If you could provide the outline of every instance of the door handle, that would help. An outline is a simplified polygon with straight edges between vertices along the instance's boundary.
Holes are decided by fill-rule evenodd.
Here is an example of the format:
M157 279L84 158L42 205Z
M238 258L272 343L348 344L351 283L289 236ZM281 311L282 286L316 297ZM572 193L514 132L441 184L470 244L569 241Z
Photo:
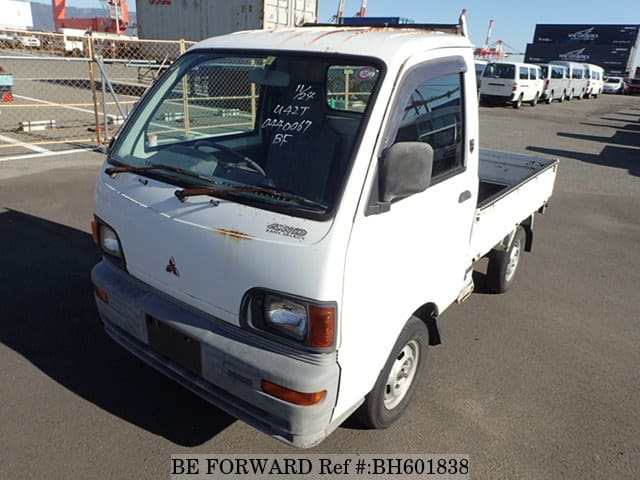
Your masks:
M467 190L463 192L459 195L458 203L462 203L471 198L472 196L471 192L469 190Z

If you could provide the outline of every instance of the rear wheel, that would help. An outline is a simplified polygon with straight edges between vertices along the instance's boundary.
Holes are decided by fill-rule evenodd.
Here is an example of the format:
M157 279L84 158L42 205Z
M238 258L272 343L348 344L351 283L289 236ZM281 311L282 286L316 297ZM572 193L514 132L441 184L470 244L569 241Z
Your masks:
M534 97L530 102L530 104L533 108L534 107L537 105L539 97L539 95L537 92Z
M507 291L512 284L520 262L521 257L525 247L526 234L522 226L518 226L510 245L506 251L498 250L492 250L489 255L489 262L487 270L487 286L489 290L495 293L503 293Z
M551 91L548 96L547 95L546 102L547 104L551 104L553 100L554 95L554 91Z
M564 101L566 97L566 92L563 90L561 95L559 99L559 103L565 102Z
M522 104L523 98L523 94L520 94L520 95L517 100L513 102L513 108L516 109L520 108Z
M380 373L372 391L366 396L365 401L358 412L358 416L361 422L368 427L378 429L387 428L403 414L409 403L422 376L428 343L428 331L423 321L413 315L406 324L397 340L385 365Z

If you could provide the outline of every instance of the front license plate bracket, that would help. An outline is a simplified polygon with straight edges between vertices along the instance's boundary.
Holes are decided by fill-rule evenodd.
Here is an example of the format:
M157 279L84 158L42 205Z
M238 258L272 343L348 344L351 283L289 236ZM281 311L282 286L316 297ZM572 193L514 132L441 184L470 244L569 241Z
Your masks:
M202 377L201 345L198 341L167 324L162 322L147 314L146 320L148 336L148 344L159 353L183 367L196 374Z

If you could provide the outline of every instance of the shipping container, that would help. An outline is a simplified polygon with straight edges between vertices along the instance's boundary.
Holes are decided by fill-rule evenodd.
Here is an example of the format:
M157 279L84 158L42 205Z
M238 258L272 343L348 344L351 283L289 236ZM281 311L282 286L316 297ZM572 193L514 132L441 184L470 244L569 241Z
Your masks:
M210 37L242 30L255 29L272 29L315 22L317 18L317 0L212 0L208 1L196 0L136 0L136 7L139 37L144 39L165 40L176 40L181 39L197 41Z
M535 29L533 43L572 44L597 45L636 46L638 41L638 34L640 29L640 25L600 25L578 24L574 25L538 24Z
M33 22L31 6L30 2L26 2L11 0L0 0L0 28L9 28L25 30L33 27Z
M601 66L609 74L629 72L635 58L636 48L599 45L579 46L552 44L543 44L535 43L527 45L525 56L525 62L532 63L547 63L554 60L560 60L577 62L582 63L588 63Z

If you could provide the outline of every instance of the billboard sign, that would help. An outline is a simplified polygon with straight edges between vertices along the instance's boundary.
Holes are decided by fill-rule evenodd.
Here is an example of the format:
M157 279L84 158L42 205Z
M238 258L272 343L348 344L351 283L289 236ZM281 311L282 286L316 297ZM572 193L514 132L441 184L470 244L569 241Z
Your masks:
M620 47L613 45L596 45L582 46L576 49L573 45L549 44L528 44L525 55L525 62L532 63L546 63L552 60L558 60L571 61L581 63L589 63L601 66L608 72L623 72L628 71L635 49L628 47Z
M537 24L534 35L534 43L588 44L599 45L606 45L635 46L638 41L638 34L640 29L640 25L567 25Z

